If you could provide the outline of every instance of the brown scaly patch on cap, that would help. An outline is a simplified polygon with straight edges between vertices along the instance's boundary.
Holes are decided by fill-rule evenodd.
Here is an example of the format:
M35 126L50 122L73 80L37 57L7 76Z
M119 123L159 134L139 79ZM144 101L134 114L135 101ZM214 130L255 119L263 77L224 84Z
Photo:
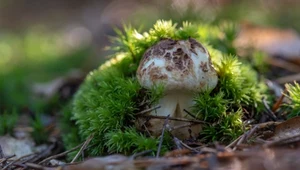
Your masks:
M215 70L215 68L213 66L210 53L208 51L209 59L209 66L211 70Z
M173 52L173 55L176 56L182 56L184 53L182 49L183 48L177 48L177 50Z
M208 72L208 69L207 62L201 62L199 67L201 68L203 72Z
M168 65L167 67L166 65L166 70L171 72L174 68L172 66Z
M199 47L204 54L206 51L204 47L198 42L194 39L193 38L189 38L189 42L191 43L191 49L190 50L194 53L196 54L195 49L194 51L195 47Z
M173 49L173 47L177 44L177 40L168 39L164 39L166 40L162 40L159 44L156 44L161 48L165 50L169 50Z
M153 49L153 55L160 56L162 56L165 52L165 48L161 48L160 44L158 44L154 46Z
M161 68L159 67L156 67L152 68L149 72L149 73L151 81L160 80L166 79L169 77L165 74L162 74L161 72Z
M164 56L165 59L167 60L171 60L171 56L170 52L167 52Z

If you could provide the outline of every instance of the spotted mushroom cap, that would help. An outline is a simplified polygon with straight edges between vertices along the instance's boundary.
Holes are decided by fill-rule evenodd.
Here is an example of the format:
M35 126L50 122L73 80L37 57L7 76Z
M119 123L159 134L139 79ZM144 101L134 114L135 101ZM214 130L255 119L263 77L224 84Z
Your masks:
M187 40L178 40L166 39L162 40L155 45L149 48L144 54L137 71L137 76L138 80L143 87L150 89L153 85L158 84L164 84L166 91L178 90L201 91L214 89L217 84L218 78L216 71L212 65L208 51L198 42L194 39L190 38Z

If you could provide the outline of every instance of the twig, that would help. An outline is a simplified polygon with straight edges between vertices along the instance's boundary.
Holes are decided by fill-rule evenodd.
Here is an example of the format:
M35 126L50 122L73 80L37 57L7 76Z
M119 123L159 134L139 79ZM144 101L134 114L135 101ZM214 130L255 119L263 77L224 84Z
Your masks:
M32 168L33 169L42 170L45 168L42 166L37 164L31 163L25 163L26 166ZM59 169L59 168L58 167L58 169Z
M90 135L86 141L84 143L76 155L71 162L72 163L73 163L77 160L79 156L87 146L93 138L94 135L92 135L94 134Z
M0 159L4 158L3 150L2 149L1 144L0 146Z
M169 131L173 131L177 129L179 129L190 126L196 124L194 123L189 123L187 124L179 125L174 127L170 127Z
M232 150L236 150L238 145L239 145L245 140L246 136L246 133L249 131L245 132L237 142L235 146L234 146Z
M285 96L284 94L288 91L287 90L286 88L281 94L280 98L278 99L274 105L273 104L272 111L274 112L279 108L282 103L283 100Z
M210 124L204 121L197 120L193 120L182 118L169 117L168 119L171 120L186 122L191 122L199 124ZM157 119L166 119L166 116L162 116L148 115L140 115L141 117L145 117Z
M294 142L300 141L300 134L298 134L293 136L285 138L284 138L269 142L263 145L264 147L268 147L277 145L286 144Z
M268 105L265 97L263 97L262 100L266 110L267 115L271 117L270 118L274 121L278 120L278 119L274 113L270 108L269 105Z
M257 124L255 124L253 125L258 127L258 129L266 128L265 127L273 125L275 126L283 122L277 122L279 121L273 122L275 121L270 121L268 122L261 123Z
M149 137L150 136L152 139L152 136L148 129L149 128L145 125L146 121L143 123L143 125Z
M239 137L235 139L235 140L225 147L226 149L229 148L236 146L237 142L241 139L243 135L240 135Z
M178 150L182 150L183 148L181 144L181 141L177 138L173 136L173 140Z
M255 133L258 128L257 124L256 126L255 126L246 134L245 141L247 141L254 133L254 131Z
M300 79L300 73L295 74L282 77L276 79L275 82L280 83L278 84L283 84L295 81L299 81Z
M5 157L0 160L0 164L6 161L11 158L15 157L17 155L13 155Z
M131 156L130 155L130 159L132 159L132 160L138 157L149 153L153 151L151 150L147 150L145 151L141 151L143 152L136 153Z
M246 132L238 138L238 140L233 141L235 142L235 146L234 146L233 150L236 150L237 146L244 142L245 141L247 141L254 133L258 128L260 126L256 125L255 126ZM224 147L227 148L229 147Z
M160 139L160 140L157 152L156 157L157 158L158 158L161 150L163 139L165 130L168 123L168 122L170 115L166 116L163 127L162 132Z
M27 167L25 164L16 162L16 163L13 164L14 166L19 167L24 169L28 168ZM17 169L18 169L18 168L17 167Z
M185 109L182 110L187 113L187 114L195 119L197 119L196 116L195 116L191 113Z
M37 154L38 153L32 153L27 155L26 155L19 158L15 160L14 160L5 166L2 170L4 170L8 168L15 163L23 159Z
M186 144L180 140L178 139L179 140L181 145L188 149L197 153L199 153L199 151L194 148L191 147Z
M38 164L42 164L52 159L58 158L64 156L69 153L72 152L77 149L81 147L82 147L82 146L84 143L81 144L67 151L60 153L56 155L51 156L45 159L38 163Z
M51 144L48 148L41 152L35 157L31 158L33 160L28 159L30 160L26 160L26 162L32 162L33 163L41 159L42 158L46 157L46 156L50 155L51 150L54 148L55 148L55 143ZM25 163L24 161L23 163Z
M282 68L289 71L297 73L300 72L300 67L296 64L292 63L282 59L277 59L273 57L267 60L267 62L268 64L278 67Z
M146 113L150 112L157 109L161 108L162 107L158 105L158 106L153 107L142 111L138 113L136 113L136 116L142 115Z

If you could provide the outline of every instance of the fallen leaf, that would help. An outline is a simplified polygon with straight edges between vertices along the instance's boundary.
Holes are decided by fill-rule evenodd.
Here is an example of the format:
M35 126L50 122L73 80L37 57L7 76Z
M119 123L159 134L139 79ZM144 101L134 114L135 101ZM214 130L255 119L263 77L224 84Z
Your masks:
M274 136L271 138L275 140L283 139L291 137L298 135L300 135L300 117L294 117L277 125L275 129Z
M216 154L197 154L186 156L151 158L142 158L134 160L130 157L126 157L121 155L113 155L104 157L92 158L86 161L77 164L60 166L61 167L49 168L44 168L44 170L87 170L85 169L94 170L158 170L193 170L200 169L207 170L211 169L220 170L250 170L254 169L259 170L290 170L299 169L300 165L299 157L300 153L300 149L293 149L265 148L253 149L255 148L245 151L227 152L220 152Z

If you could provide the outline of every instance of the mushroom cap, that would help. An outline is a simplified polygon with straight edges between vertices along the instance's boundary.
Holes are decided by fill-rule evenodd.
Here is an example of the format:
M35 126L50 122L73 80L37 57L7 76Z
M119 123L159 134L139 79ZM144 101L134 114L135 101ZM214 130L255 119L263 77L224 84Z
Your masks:
M149 48L144 54L137 71L137 77L140 84L147 89L151 89L154 85L159 84L163 84L165 88L165 91L186 90L194 92L198 92L202 91L211 90L216 87L218 80L218 76L211 62L209 53L202 45L194 39L190 38L187 40L178 40L166 39L162 40L155 45Z

